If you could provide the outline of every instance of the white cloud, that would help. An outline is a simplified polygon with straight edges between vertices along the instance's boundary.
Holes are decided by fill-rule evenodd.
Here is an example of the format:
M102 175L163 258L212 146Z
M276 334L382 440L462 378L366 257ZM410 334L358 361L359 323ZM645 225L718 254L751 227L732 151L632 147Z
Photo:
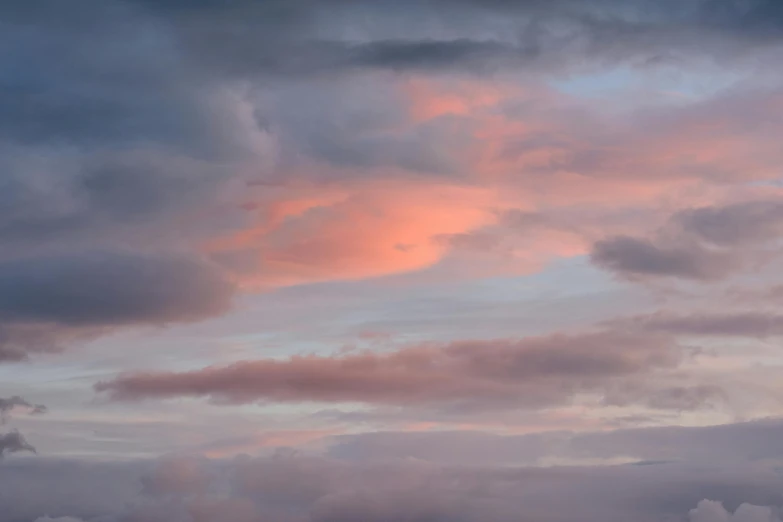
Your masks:
M689 516L690 522L780 522L780 518L777 516L772 508L767 506L759 506L746 503L741 504L733 514L725 508L721 502L706 499L699 502L696 508L690 511Z

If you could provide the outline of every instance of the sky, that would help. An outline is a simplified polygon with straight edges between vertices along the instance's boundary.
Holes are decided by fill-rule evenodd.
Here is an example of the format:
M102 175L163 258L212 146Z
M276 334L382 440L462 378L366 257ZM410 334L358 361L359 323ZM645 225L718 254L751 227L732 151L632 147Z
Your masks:
M20 0L0 1L0 522L781 522L783 518L783 191L783 2L776 0Z

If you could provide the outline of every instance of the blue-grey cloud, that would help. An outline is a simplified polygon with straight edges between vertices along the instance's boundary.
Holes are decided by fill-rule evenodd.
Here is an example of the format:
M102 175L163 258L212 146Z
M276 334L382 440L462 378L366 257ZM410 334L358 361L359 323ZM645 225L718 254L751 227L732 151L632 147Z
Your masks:
M180 256L161 256L106 251L102 252L87 252L77 255L14 259L0 262L0 333L0 360L20 360L28 353L55 350L71 340L92 336L108 328L138 325L159 325L203 319L227 311L235 288L220 272L205 262Z
M0 319L10 322L39 322L78 326L95 326L131 323L162 323L199 319L224 311L228 306L233 288L220 274L205 263L184 258L143 256L112 252L98 252L77 256L14 260L0 264Z

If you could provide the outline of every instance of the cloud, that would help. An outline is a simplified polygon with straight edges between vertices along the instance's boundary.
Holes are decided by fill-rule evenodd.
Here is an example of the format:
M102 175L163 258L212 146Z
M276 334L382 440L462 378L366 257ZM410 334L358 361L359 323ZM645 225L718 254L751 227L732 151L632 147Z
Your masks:
M117 400L127 400L184 396L208 396L216 400L240 403L259 401L281 401L358 402L405 405L445 404L466 405L499 405L536 408L566 402L579 392L601 391L615 378L645 375L656 369L674 367L685 354L671 339L647 334L639 336L607 331L578 335L560 335L488 341L467 341L444 344L433 343L407 347L388 353L364 352L332 356L296 356L286 360L264 360L239 362L232 365L179 373L152 372L121 375L114 379L96 384L96 389Z
M683 211L674 216L674 221L685 231L706 242L719 246L740 246L757 244L776 238L783 232L783 202L777 201L762 200L739 203L722 207L706 207Z
M13 397L4 398L0 397L0 423L3 423L7 421L12 411L16 408L23 408L28 410L32 414L41 414L46 412L47 410L46 406L39 404L34 404L30 403L21 397L19 396L11 396Z
M21 452L29 452L36 453L36 449L16 429L6 433L0 433L0 460L7 454ZM6 398L0 398L0 425L9 421L11 412L17 408L25 408L32 414L42 414L47 412L47 407L43 405L30 403L19 396L13 396Z
M141 488L140 480L152 465L145 461L115 462L103 462L55 459L41 456L34 459L25 458L7 459L0 466L0 502L3 506L0 522L32 521L39 517L69 517L95 522L97 517L121 514L125 504L133 501Z
M726 205L682 210L673 215L667 223L657 231L652 239L623 236L616 236L601 240L594 244L591 254L592 261L599 266L627 278L670 277L705 281L722 279L754 262L764 261L768 254L764 247L773 247L783 230L783 204L776 200L760 200Z
M440 183L409 183L381 182L330 192L305 190L263 207L258 214L259 226L215 239L208 248L216 259L237 270L242 282L263 286L280 286L330 280L359 279L417 270L431 266L441 260L449 249L435 238L441 235L472 230L496 220L493 208L501 204L493 190Z
M329 439L328 454L334 457L354 461L375 459L387 461L402 461L412 459L444 465L476 466L481 465L538 465L587 463L638 462L662 461L701 464L717 464L779 462L783 457L783 445L780 441L783 425L779 417L757 421L697 427L673 426L642 427L590 432L553 431L528 433L519 435L490 433L472 430L395 431L337 435Z
M783 334L783 317L773 312L755 311L747 312L717 312L695 313L678 315L664 312L613 320L606 323L617 327L621 327L651 332L675 335L709 336L724 337L749 337L764 338Z
M689 518L690 522L779 522L780 518L776 514L776 510L767 506L759 506L745 503L740 505L733 514L726 510L721 502L706 499L699 502L696 508L689 512Z
M285 1L92 0L25 2L11 0L0 7L0 57L0 108L0 361L17 361L122 328L202 320L226 312L235 293L326 281L363 279L430 269L495 275L502 271L481 255L503 257L502 269L517 274L539 269L552 259L583 255L592 242L594 263L624 277L720 280L774 257L783 214L775 200L719 205L720 193L759 190L748 185L780 176L780 88L762 85L758 66L779 63L783 13L776 2L716 0L531 0L526 2L458 0L371 2L365 0ZM736 503L779 504L780 481L738 466L716 472L673 469L462 470L413 464L378 467L316 459L276 459L229 462L167 460L143 481L144 496L135 498L141 464L17 463L9 458L0 469L0 522L74 516L82 520L202 521L473 520L653 520L683 515L702 498L723 498L736 520L753 515ZM687 354L671 337L683 335L778 335L777 314L725 313L636 317L594 333L403 346L395 351L268 359L187 372L126 374L96 386L109 397L123 399L195 396L230 402L361 402L374 405L476 408L543 408L566 404L583 395L599 395L607 405L688 411L721 399L721 388L665 378ZM621 64L640 76L673 65L679 70L729 70L750 77L715 95L684 94L676 104L651 95L588 102L545 86ZM574 437L567 445L575 455L626 452L651 456L673 439L696 455L715 431ZM777 454L776 442L744 426L749 455L723 443L716 445L746 456ZM547 217L546 224L516 230L503 219L508 211ZM2 453L32 449L17 431L4 435ZM645 236L646 224L662 213L676 213L662 229ZM0 413L31 404L13 397L0 400Z
M681 412L715 409L726 403L729 396L721 386L712 384L681 385L677 384L661 385L650 385L646 383L625 383L608 391L602 401L603 406L630 406L636 404L659 410L671 410Z
M7 454L21 452L25 451L35 453L36 451L34 447L30 444L27 441L18 431L14 430L4 434L0 434L0 458L4 457Z
M61 517L53 518L47 516L38 518L33 522L84 522L83 520L78 518L72 517Z
M727 275L735 268L735 259L720 252L714 253L697 245L690 245L679 247L660 247L647 240L624 236L619 236L597 242L591 253L591 259L598 266L616 273L627 275L654 276L674 276L698 280L707 280L718 279Z
M0 283L4 297L0 306L0 361L20 361L32 353L54 352L74 341L88 339L118 327L199 319L225 311L232 285L203 261L194 243L226 227L240 212L213 215L227 189L239 179L236 167L253 154L254 142L243 126L242 104L221 85L194 82L156 21L133 11L126 2L81 2L66 9L48 0L34 13L16 1L3 6L0 42L16 50L0 58L0 68L15 72L0 79L4 95L0 107L0 246Z
M193 321L221 313L228 309L234 290L232 284L206 263L180 256L149 256L119 252L85 252L74 255L0 261L0 333L0 360L22 360L28 353L54 350L74 339L89 337L111 327L141 325L160 325L172 322Z
M176 39L190 60L213 71L245 77L259 75L308 76L371 68L402 70L441 69L486 71L493 63L536 71L560 71L598 62L649 61L684 55L740 60L744 54L774 46L780 40L780 13L771 0L740 7L729 0L674 2L604 0L586 3L572 1L482 2L458 0L441 0L433 3L403 2L391 18L384 6L365 1L298 2L294 5L278 1L256 4L249 2L201 2L184 8L182 2L163 2L158 5L145 0L132 3L143 7L142 12L168 21L175 29ZM348 25L353 31L340 30Z
M130 323L162 323L205 318L227 309L232 292L231 285L205 263L185 258L169 257L150 257L114 252L98 252L75 256L12 260L0 263L0 318L6 321L38 322L77 326L94 326Z
M35 519L35 522L85 522L81 518L67 517L59 517L55 518L49 517L39 517Z
M674 465L531 469L507 467L448 467L416 462L382 463L355 463L323 458L280 454L270 458L241 458L223 461L184 456L165 458L153 463L93 463L74 461L11 462L0 468L0 496L4 507L0 521L33 520L48 513L50 518L69 517L95 522L116 522L122 520L142 520L153 522L205 521L252 522L258 520L321 522L337 520L362 520L369 521L408 520L513 521L523 517L528 520L604 522L608 520L635 520L647 522L684 517L703 498L721 498L734 509L741 504L774 505L781 502L780 478L770 471L740 466L729 468L710 466L699 468ZM72 474L60 492L53 489L52 475L62 479L67 471Z

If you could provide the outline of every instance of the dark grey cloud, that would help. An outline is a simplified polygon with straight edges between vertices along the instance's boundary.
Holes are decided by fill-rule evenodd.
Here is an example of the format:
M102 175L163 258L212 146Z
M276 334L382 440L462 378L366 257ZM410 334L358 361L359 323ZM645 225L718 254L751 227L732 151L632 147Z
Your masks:
M650 238L623 236L615 236L598 241L592 246L591 259L596 265L624 277L633 278L656 277L676 277L686 279L706 281L725 278L737 270L767 260L777 246L776 242L783 232L783 203L776 200L759 200L728 205L687 209L676 213Z
M200 319L224 311L228 305L234 287L206 263L185 258L144 256L111 252L75 256L11 260L0 264L0 319L10 322L39 322L78 326L97 326L130 323L162 323Z
M763 200L747 202L721 207L706 207L682 211L673 217L673 221L687 233L717 246L739 246L750 245L776 238L783 232L783 201Z
M0 263L0 360L23 360L28 353L55 351L73 341L91 337L113 327L143 325L163 325L173 322L195 321L221 313L228 309L234 290L233 284L227 281L220 272L205 262L181 256L156 256L107 251L103 252L85 252L79 255L42 257L8 260Z
M31 414L42 414L47 412L47 407L41 404L33 404L18 396L12 396L7 398L0 398L0 424L5 424L10 418L11 412L18 408L24 408ZM6 433L0 433L0 460L7 454L23 452L37 453L35 447L30 444L18 430L13 430Z
M507 67L542 68L541 52L536 44L524 44L496 41L490 39L480 40L464 38L443 41L420 39L416 40L390 39L362 43L356 42L322 41L286 42L258 40L242 40L235 42L236 48L203 50L215 63L209 66L224 69L223 73L241 76L266 76L307 77L328 76L338 73L356 73L364 71L423 72L430 73L456 71L468 73L498 72Z
M0 360L22 360L30 353L56 351L64 345L93 337L113 327L199 319L225 310L232 287L211 267L199 261L198 242L242 218L237 211L213 215L229 185L242 182L235 165L253 155L244 129L238 130L236 100L224 95L222 80L193 75L184 61L163 20L157 19L125 2L84 0L68 5L44 0L32 9L26 2L5 2L0 8L0 46L9 50L0 56L0 263L2 293L0 317Z
M538 56L538 48L520 48L494 41L479 41L464 39L458 39L451 41L429 41L425 40L411 42L390 40L373 42L362 46L358 46L351 50L352 59L358 66L413 69L421 68L426 71L452 66L456 63L460 63L466 68L499 66L504 60L509 64L531 62Z
M595 242L591 254L591 260L600 267L622 275L635 276L671 276L699 280L712 280L721 278L729 274L736 265L735 258L721 252L712 252L697 245L667 246L659 246L650 240L625 236L619 236Z
M783 7L777 0L755 0L748 2L734 2L723 0L708 0L701 3L701 8L697 12L696 16L700 17L706 25L722 30L732 31L752 39L764 41L771 39L779 39L783 33Z
M198 60L220 68L247 73L309 74L361 67L410 70L425 67L464 70L478 65L483 69L494 62L546 70L590 61L638 59L642 62L683 53L718 56L741 55L746 49L779 42L783 16L773 0L740 3L729 0L656 1L652 0L595 0L587 3L570 0L538 1L509 1L439 0L432 2L400 1L393 12L385 5L367 1L334 0L325 2L302 1L290 2L200 2L186 8L179 2L137 2L155 14L173 17L182 32L186 48L192 49ZM512 36L504 41L487 42L487 35L500 28L513 28ZM359 41L344 37L346 25L361 37ZM314 42L321 34L333 37ZM203 22L208 18L216 22L210 25Z
M129 9L121 2L79 1L68 6L46 0L39 3L35 12L24 8L14 16L11 7L3 7L2 46L15 50L0 57L3 73L0 77L3 99L0 105L0 137L11 142L32 145L69 145L75 143L92 147L128 147L141 144L154 143L193 153L199 150L205 155L227 141L213 125L214 114L209 114L209 85L197 84L182 62L160 22Z
M30 452L35 453L36 451L34 447L30 444L27 441L22 434L15 430L9 432L4 434L0 434L0 458L4 457L6 454L22 452Z

